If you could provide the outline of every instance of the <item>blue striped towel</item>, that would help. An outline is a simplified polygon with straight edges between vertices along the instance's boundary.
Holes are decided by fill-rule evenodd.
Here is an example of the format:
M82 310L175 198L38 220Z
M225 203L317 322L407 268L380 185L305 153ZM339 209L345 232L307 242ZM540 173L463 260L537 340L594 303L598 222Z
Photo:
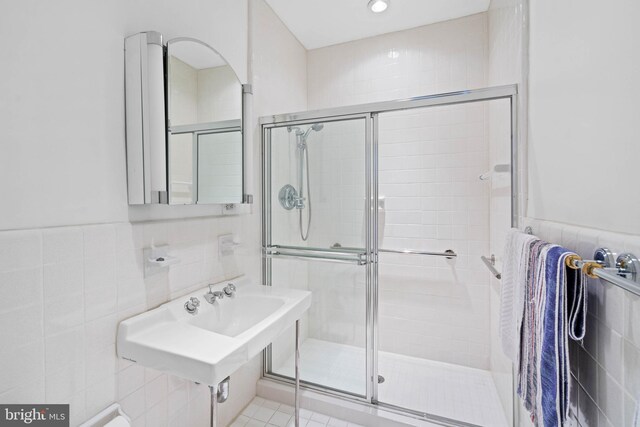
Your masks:
M518 392L531 416L536 426L559 427L566 425L568 416L570 377L568 339L580 340L584 337L586 318L586 295L581 274L578 270L568 269L565 265L566 258L573 253L562 247L539 241L532 243L526 294L525 314L523 320L523 333L521 337L521 361L518 382Z

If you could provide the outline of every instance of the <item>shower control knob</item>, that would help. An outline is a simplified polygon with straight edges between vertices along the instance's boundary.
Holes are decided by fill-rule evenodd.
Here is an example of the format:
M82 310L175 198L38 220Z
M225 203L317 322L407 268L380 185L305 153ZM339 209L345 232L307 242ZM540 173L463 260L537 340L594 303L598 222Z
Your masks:
M278 198L280 203L283 208L287 210L291 210L296 207L298 198L298 194L295 188L291 184L287 184L280 189Z

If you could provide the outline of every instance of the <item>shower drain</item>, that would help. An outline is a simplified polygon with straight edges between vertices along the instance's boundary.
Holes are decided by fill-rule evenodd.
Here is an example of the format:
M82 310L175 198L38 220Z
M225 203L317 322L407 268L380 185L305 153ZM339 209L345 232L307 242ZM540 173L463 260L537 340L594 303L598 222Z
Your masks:
M381 375L378 375L378 384L381 384L385 382L385 378Z

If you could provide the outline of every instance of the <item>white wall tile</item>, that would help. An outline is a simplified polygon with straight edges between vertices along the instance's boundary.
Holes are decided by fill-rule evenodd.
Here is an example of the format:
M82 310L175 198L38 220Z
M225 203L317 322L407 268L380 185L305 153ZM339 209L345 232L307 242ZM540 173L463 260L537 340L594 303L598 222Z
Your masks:
M121 370L118 374L118 397L121 399L129 395L145 385L145 368L137 364L133 364Z
M16 270L5 272L0 272L0 313L10 312L27 306L36 305L43 306L42 267L23 270Z
M42 339L43 327L42 305L36 305L25 306L13 311L8 311L0 314L0 324L4 326L0 330L0 340L11 345L14 343L20 343L24 344Z
M45 394L44 377L34 382L29 383L23 382L18 386L11 389L0 394L0 400L6 404L23 404L23 402L32 401L45 402Z
M48 337L45 342L46 355L45 366L47 376L56 374L66 367L76 365L81 365L81 374L84 375L85 344L84 335L84 329L80 326L67 331Z
M178 293L205 286L206 282L214 279L204 267L205 242L216 219L189 221L182 229L192 230L196 240L179 242L177 252L191 269L197 265L195 277L191 271L170 275L169 271L144 279L142 252L145 243L167 241L168 223L139 224L110 224L95 226L47 229L35 232L0 232L0 251L14 247L21 256L13 258L14 265L0 272L0 317L2 338L22 344L1 351L3 364L0 368L0 394L8 403L29 395L39 401L71 403L73 420L77 424L115 400L123 402L144 420L168 419L168 393L167 376L156 371L146 371L138 366L118 362L115 345L117 325L119 321L165 302L172 296L171 287ZM222 418L236 415L226 411L239 410L255 393L255 384L260 370L252 367L245 370L251 374L233 374L240 379L230 405L223 410ZM252 266L237 261L235 255L221 263L216 250L208 252L208 262L216 266L216 279L232 278L224 275L233 269L234 277L241 272L240 267L250 270ZM198 421L206 419L207 404L195 398L182 402L182 408L173 407L174 413L185 412L197 402ZM240 222L224 217L217 229L237 233ZM46 245L47 261L43 260L42 249Z
M117 307L117 300L116 271L115 254L85 260L83 269L84 275L84 294L85 316L86 321L94 320L115 312Z
M59 298L53 297L45 301L44 313L45 325L45 335L50 336L62 332L81 325L84 321L84 299L82 293L72 293L63 298Z
M579 389L577 419L581 426L590 425L604 425L609 426L630 425L635 408L636 396L640 395L640 382L636 380L640 375L640 350L634 340L640 309L634 305L639 298L603 280L589 280L586 285L588 290L588 308L587 335L582 343L572 345L570 353L572 369L577 375L572 386ZM640 237L608 232L545 221L526 220L527 224L531 224L535 234L546 240L561 244L570 250L574 250L585 258L591 258L596 247L600 245L606 245L613 251L619 253L621 248L633 246L640 242ZM577 359L571 352L578 353Z
M11 389L27 384L32 384L44 378L45 368L45 354L43 341L39 340L26 345L6 346L0 350L0 358L3 362L0 371L0 393L4 393Z
M116 377L112 374L104 377L100 380L89 380L89 372L85 378L87 382L87 387L85 391L85 403L86 415L89 417L107 407L116 400Z
M87 226L83 228L83 238L84 258L86 259L105 258L111 258L115 255L116 241L115 228L113 224L102 224L104 225Z
M43 263L48 264L59 263L67 261L72 261L82 259L83 255L83 236L81 227L64 227L45 230L43 233Z
M42 237L42 232L39 230L27 230L25 231L12 231L0 233L0 271L6 271L33 268L41 266L43 258Z
M44 297L47 305L54 303L58 300L67 298L78 294L82 295L84 291L84 277L82 260L78 260L60 263L45 265L43 269L43 277Z
M85 389L85 359L81 357L61 368L57 369L51 373L48 373L45 379L46 383L45 393L47 403L65 403L71 400L78 391Z

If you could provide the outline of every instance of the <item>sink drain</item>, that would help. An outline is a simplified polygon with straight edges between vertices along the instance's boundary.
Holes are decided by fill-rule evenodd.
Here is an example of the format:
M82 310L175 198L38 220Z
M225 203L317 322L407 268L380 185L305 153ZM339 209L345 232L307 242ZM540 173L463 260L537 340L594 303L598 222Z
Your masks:
M378 384L381 384L385 382L385 378L381 375L378 375Z

